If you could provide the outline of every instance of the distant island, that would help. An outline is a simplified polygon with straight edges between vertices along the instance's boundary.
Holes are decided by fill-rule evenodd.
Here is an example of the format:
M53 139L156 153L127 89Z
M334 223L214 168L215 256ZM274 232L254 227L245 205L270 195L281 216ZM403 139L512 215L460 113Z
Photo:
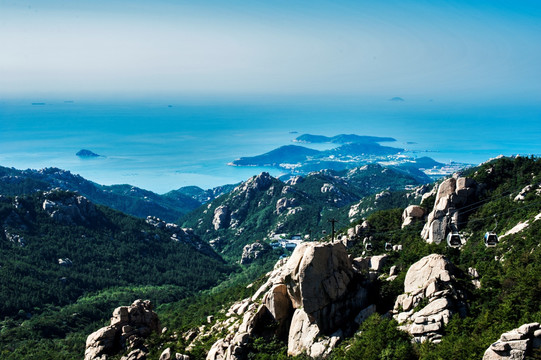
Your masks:
M99 157L102 156L91 151L86 149L82 149L76 153L76 156L83 158L92 158Z
M253 166L278 168L290 174L306 174L313 171L318 171L323 169L342 170L375 163L396 168L416 176L420 179L437 178L455 172L459 167L440 163L428 157L419 158L402 148L381 145L380 142L396 142L393 137L381 137L350 134L341 134L331 137L322 135L304 134L295 138L292 142L307 144L322 144L326 143L340 145L327 150L318 150L298 145L285 145L260 155L239 158L229 163L230 166ZM465 163L457 165L463 167Z
M389 137L362 136L353 134L342 134L331 137L320 135L303 134L292 141L303 143L334 143L339 144L362 143L371 143L388 142L392 142L396 141L396 139Z
M401 102L406 101L403 98L399 97L394 97L388 100L390 101L397 102Z

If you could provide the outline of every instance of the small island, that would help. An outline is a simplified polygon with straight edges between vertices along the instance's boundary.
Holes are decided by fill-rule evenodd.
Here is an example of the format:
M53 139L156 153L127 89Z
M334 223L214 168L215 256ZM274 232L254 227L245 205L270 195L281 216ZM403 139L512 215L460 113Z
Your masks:
M82 149L76 153L76 156L83 158L92 158L99 157L102 156L91 151L86 149Z
M412 151L401 148L381 145L380 142L396 142L396 138L349 134L341 134L334 136L303 134L294 139L293 143L312 144L335 144L336 146L326 150L319 150L297 145L285 145L260 155L239 158L227 164L231 166L246 166L271 167L279 169L290 174L302 175L325 169L340 171L375 163L393 168L411 175L422 181L428 182L433 179L451 174L469 164L443 164L429 157L419 157L413 154L418 151ZM408 142L408 144L415 144L415 142Z

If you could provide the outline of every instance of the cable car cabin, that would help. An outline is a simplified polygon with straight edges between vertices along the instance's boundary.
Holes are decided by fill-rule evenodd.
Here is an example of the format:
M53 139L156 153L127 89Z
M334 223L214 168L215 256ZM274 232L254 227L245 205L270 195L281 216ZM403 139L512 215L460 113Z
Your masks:
M451 232L453 233L449 233L447 237L447 242L448 246L455 248L459 247L462 245L462 241L461 237L458 232Z
M370 243L366 243L365 246L365 250L368 251L372 251L373 249L372 244Z
M387 242L385 244L385 251L392 251L393 249L393 247L391 243Z
M484 240L486 248L487 247L495 247L498 243L498 237L496 233L492 232L486 232L484 236Z

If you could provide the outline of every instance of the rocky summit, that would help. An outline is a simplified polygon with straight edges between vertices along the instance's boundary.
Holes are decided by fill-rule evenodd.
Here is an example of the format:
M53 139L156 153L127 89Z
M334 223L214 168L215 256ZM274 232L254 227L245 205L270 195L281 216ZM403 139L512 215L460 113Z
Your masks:
M436 343L440 342L443 334L443 329L453 314L457 313L463 316L466 314L465 292L460 287L457 281L457 276L460 276L459 270L442 255L432 254L414 263L407 272L404 283L404 294L398 296L393 310L395 319L402 324L401 328L413 335L414 341L421 342L428 340Z
M122 360L140 359L145 358L147 351L143 340L153 332L161 332L161 326L157 315L152 309L152 304L148 301L136 300L132 305L119 307L114 310L113 315L110 321L110 325L100 329L88 336L86 341L85 360L106 360L111 356L126 348L133 350Z
M444 241L446 234L452 231L459 231L458 224L461 220L461 209L475 201L481 189L473 179L465 177L452 177L443 181L439 186L437 191L433 210L429 214L421 235L429 243L439 243Z
M253 296L234 304L227 312L228 316L226 320L213 326L213 330L228 329L228 334L213 345L207 357L208 360L226 359L241 359L245 357L249 343L256 337L269 337L276 336L286 339L288 346L288 355L296 355L306 353L313 357L323 356L329 353L345 334L352 331L353 320L357 315L370 306L367 299L367 291L362 284L362 276L354 268L345 248L340 242L330 243L309 243L298 245L289 259L277 263L275 269L268 274L266 282L259 288ZM269 330L269 323L276 323L274 330Z

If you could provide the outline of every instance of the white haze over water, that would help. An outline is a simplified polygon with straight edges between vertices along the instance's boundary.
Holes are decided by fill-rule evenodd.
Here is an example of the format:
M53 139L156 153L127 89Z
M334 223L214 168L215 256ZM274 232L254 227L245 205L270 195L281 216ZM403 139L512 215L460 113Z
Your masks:
M11 96L25 94L49 96L54 93L63 96L106 94L113 98L124 95L147 96L176 93L205 95L214 94L351 94L359 95L487 98L539 101L541 90L541 4L538 0L442 1L408 0L371 1L281 0L271 2L239 0L224 1L114 0L49 0L0 0L0 95Z

